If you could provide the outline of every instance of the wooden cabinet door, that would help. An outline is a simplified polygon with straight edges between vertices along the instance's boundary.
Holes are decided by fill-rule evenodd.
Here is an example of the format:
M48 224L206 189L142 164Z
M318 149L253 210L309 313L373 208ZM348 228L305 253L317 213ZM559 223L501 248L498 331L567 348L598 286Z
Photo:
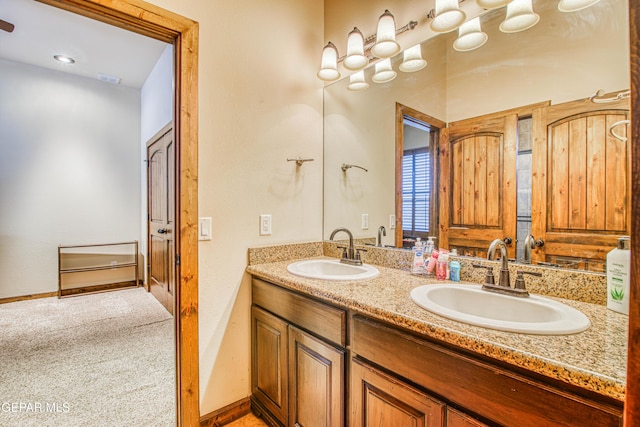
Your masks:
M344 426L345 413L344 408L345 395L344 390L344 352L333 347L313 337L294 326L289 326L289 351L290 369L289 373L290 409L290 416L289 427L340 427Z
M484 257L491 242L495 239L512 238L510 255L515 255L515 248L517 217L516 206L517 191L516 186L517 126L518 115L514 113L495 114L451 123L448 129L448 139L441 139L440 162L441 168L440 191L440 239L439 246L447 248L458 248L459 253Z
M350 373L351 379L350 415L349 426L354 427L375 427L382 426L405 427L440 427L444 425L444 404L386 374L363 364L356 360L352 360Z
M286 425L288 412L288 384L287 367L288 323L265 311L253 306L252 311L252 393L277 419Z
M630 140L624 141L627 136L627 124L623 121L629 118L628 99L600 105L585 99L541 108L533 113L533 130L532 233L536 239L542 239L544 245L534 250L532 260L558 263L569 267L602 270L607 252L615 247L618 236L630 234ZM614 132L623 138L616 138L611 132L611 128L616 122Z
M488 425L477 420L465 414L455 410L447 406L447 420L446 427L488 427Z

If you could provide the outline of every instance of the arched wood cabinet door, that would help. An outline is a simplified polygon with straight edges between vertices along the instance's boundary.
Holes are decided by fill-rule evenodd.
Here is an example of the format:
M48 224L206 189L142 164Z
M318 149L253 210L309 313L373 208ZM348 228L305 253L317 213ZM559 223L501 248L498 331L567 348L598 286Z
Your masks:
M515 254L516 229L517 220L516 209L516 198L517 113L505 113L454 122L449 125L448 143L441 143L441 179L440 194L441 200L440 223L440 247L457 248L459 253L484 257L491 242L495 239L511 238L510 254Z
M628 99L605 104L597 104L586 99L537 109L533 114L532 198L532 233L536 239L540 239L545 243L533 251L532 258L534 262L548 262L574 268L603 271L607 252L615 247L618 236L630 234L630 142L626 140L629 116Z

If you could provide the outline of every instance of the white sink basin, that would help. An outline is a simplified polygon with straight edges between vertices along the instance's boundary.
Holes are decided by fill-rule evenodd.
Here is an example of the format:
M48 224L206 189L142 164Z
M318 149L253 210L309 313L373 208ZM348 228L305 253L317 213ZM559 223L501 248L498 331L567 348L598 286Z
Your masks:
M364 264L359 266L341 263L336 259L314 259L312 260L305 260L292 263L287 266L287 270L291 273L303 277L328 280L361 280L374 278L379 275L379 270L371 265Z
M503 331L543 335L562 335L582 332L590 327L590 321L582 312L554 300L535 295L526 298L522 298L485 291L478 285L433 284L417 287L411 291L411 298L418 305L432 312L447 318L474 325Z

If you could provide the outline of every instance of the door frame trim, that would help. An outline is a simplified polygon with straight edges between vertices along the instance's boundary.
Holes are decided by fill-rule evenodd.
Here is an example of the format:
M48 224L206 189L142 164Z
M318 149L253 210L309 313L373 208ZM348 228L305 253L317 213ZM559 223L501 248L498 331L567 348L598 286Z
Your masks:
M43 3L169 43L173 43L175 47L174 131L176 147L176 225L180 231L176 235L176 254L180 263L176 267L176 312L174 316L176 352L176 404L177 426L199 426L198 309L198 242L197 238L198 190L197 182L198 164L198 45L199 24L185 17L140 0L37 0Z

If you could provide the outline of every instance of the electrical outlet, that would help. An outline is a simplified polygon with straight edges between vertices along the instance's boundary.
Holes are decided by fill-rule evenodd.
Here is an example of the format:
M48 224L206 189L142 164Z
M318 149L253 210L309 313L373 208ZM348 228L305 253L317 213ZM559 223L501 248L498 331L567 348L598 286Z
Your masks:
M362 214L361 228L366 231L369 227L369 219L368 214Z
M269 214L262 214L264 215L260 215L260 235L271 235L272 233L272 216Z
M396 215L392 214L389 217L389 228L391 229L395 229L396 227Z

